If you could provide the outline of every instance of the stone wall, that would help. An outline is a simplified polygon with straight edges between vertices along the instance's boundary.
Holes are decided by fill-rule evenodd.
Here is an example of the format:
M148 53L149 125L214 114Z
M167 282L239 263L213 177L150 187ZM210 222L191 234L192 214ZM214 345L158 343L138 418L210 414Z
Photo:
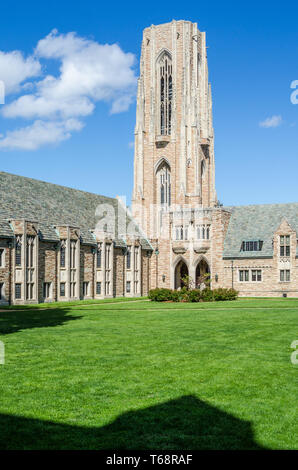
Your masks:
M2 294L2 299L0 299L0 305L3 304L7 304L9 299L11 286L10 283L10 277L9 273L10 273L9 267L10 263L11 249L9 246L10 240L2 239L0 239L0 249L4 249L2 261L2 266L0 266L0 281L3 285Z
M43 286L45 282L52 283L52 300L56 300L57 296L58 281L57 276L57 243L44 242L39 244L38 269L38 278L39 282L38 291L38 302L44 302L43 291Z

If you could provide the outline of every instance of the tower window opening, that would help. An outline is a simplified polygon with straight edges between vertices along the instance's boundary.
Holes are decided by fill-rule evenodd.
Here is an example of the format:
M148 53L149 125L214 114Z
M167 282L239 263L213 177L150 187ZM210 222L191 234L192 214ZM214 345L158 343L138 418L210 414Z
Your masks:
M167 165L165 165L160 169L159 173L160 183L160 204L163 206L170 206L171 204L171 178L170 171Z
M172 113L172 98L173 94L172 73L172 61L170 55L166 52L164 52L159 60L159 99L160 103L159 107L160 117L160 135L171 135Z

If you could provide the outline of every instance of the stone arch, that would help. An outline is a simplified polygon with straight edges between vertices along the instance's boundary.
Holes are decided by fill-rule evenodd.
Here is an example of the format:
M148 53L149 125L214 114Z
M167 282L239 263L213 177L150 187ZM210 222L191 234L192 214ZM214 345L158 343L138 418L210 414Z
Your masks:
M159 159L155 166L156 192L156 200L159 205L164 209L171 206L171 167L169 161L165 157L161 157L163 158Z
M195 264L195 285L197 288L201 277L202 276L206 274L211 274L211 272L210 265L208 260L205 256L201 255Z
M156 57L156 63L158 63L164 54L168 55L171 60L172 60L172 55L170 51L166 48L162 48L158 53Z
M188 265L185 259L181 256L179 256L175 261L173 268L174 276L174 288L177 289L182 288L184 285L183 280L182 282L181 278L186 275L189 275L189 270Z
M161 168L165 165L167 165L168 166L170 171L171 171L171 166L169 161L166 157L162 157L155 163L154 168L155 176Z

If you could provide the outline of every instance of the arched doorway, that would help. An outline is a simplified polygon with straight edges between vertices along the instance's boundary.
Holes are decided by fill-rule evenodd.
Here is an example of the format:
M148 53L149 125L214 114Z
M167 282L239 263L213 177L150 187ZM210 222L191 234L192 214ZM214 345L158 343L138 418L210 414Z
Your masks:
M206 278L206 280L210 278L205 275L210 274L210 270L208 262L203 258L202 258L198 264L197 264L195 277L195 281L196 287L199 287L203 282L206 286L206 283L204 283L204 279Z
M188 268L186 264L183 260L180 260L177 264L175 270L175 289L178 289L184 287L184 282L183 284L182 278L187 275L188 275Z

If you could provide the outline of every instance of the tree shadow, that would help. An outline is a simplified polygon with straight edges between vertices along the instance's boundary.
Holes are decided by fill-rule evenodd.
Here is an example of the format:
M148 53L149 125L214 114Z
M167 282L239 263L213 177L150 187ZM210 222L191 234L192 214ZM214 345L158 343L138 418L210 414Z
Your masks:
M70 315L69 313L72 309L60 307L56 309L54 308L47 309L45 308L37 310L26 310L21 312L17 310L13 311L8 309L6 312L0 312L0 335L5 335L28 329L60 326L70 321L82 318L81 316Z
M106 449L173 450L196 450L207 449L211 450L234 449L264 449L254 439L251 423L237 418L190 395L186 396L147 408L122 414L111 423L102 427L81 427L2 414L0 418L0 449Z

